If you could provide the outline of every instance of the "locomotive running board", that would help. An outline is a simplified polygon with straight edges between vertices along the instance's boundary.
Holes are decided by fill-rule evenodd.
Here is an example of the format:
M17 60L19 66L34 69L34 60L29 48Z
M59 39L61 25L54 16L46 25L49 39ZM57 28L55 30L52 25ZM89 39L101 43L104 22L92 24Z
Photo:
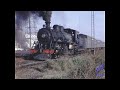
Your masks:
M50 54L39 54L33 57L35 60L45 60L50 58L49 55Z

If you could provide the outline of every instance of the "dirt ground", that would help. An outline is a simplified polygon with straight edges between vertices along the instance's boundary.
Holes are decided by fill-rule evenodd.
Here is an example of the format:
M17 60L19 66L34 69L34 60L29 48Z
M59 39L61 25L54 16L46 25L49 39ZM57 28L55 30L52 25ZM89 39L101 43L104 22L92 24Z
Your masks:
M61 75L59 74L61 73L62 76L64 76L64 73L63 72L59 72L58 74L58 71L53 70L51 66L50 65L51 63L49 62L53 62L55 62L51 60L51 61L50 60L42 61L29 60L25 60L21 58L15 58L15 79L48 79L52 78L56 76L56 77Z
M41 69L39 68L43 68L41 67L45 64L44 61L39 61L29 60L25 60L21 58L15 58L15 79L32 79L33 78L34 79L42 75L41 74L40 72L42 71L38 71Z

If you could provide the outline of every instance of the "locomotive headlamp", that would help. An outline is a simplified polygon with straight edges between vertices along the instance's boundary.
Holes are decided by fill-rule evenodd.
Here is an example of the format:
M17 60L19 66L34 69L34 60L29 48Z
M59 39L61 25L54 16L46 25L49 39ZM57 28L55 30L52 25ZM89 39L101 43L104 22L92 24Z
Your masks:
M69 44L69 49L73 49L73 45L71 44Z

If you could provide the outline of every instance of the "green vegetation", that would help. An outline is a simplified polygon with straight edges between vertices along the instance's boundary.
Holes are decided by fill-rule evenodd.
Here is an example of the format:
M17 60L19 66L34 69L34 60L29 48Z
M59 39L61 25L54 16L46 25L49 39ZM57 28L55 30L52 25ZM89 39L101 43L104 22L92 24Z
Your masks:
M70 58L71 57L63 57L59 59L55 60L47 60L47 64L46 65L43 69L46 69L46 72L41 72L43 73L43 77L41 78L45 79L44 78L48 79L46 78L51 79L95 79L106 78L104 77L96 77L96 72L95 70L98 65L105 64L105 50L100 51L96 52L96 54L95 55L89 54L84 54ZM105 69L103 73L105 74Z
M95 75L97 75L96 72L96 67L97 67L102 64L105 64L105 50L101 50L97 51L95 55L93 55L89 53L79 55L75 56L71 57L73 56L62 56L61 58L50 60L52 59L49 59L45 61L38 61L42 63L34 65L27 66L23 68L19 69L17 69L15 75L16 73L15 78L22 79L105 79L105 67L104 69L99 71L98 74L98 76ZM31 63L35 61L29 61L29 60L26 62L31 62Z

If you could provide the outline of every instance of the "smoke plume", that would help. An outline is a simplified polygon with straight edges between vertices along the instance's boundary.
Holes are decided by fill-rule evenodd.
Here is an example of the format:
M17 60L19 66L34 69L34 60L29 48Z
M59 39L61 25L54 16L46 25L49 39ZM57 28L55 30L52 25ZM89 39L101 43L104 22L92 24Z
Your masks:
M16 42L20 44L22 48L25 48L23 49L27 48L27 43L26 45L27 40L25 36L25 32L24 34L22 30L21 32L23 26L24 26L25 21L27 21L30 16L33 15L36 17L38 17L42 18L45 22L49 22L49 24L51 20L51 16L52 12L50 11L16 11L15 14L15 38Z
M42 17L42 19L46 22L50 22L51 20L51 16L52 12L50 11L17 11L15 12L16 16L16 23L19 28L22 24L22 22L28 20L29 17L34 14L34 15L38 17Z

